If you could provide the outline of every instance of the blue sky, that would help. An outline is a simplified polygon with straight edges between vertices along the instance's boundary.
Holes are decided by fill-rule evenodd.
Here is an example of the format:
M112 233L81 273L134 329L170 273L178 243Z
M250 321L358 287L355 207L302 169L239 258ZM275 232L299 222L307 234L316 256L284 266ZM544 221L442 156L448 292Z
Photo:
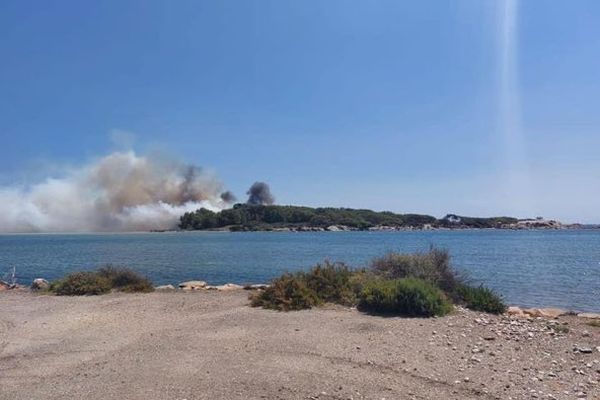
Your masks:
M81 164L121 147L124 136L138 153L160 151L215 170L229 189L241 196L255 179L269 182L279 203L359 207L443 215L448 212L471 215L541 215L565 220L600 223L600 23L600 3L594 0L560 1L518 1L515 84L520 102L518 185L510 185L511 145L507 145L499 126L499 24L503 1L237 1L20 1L4 0L0 4L0 181L4 186L31 182L61 170L59 166Z

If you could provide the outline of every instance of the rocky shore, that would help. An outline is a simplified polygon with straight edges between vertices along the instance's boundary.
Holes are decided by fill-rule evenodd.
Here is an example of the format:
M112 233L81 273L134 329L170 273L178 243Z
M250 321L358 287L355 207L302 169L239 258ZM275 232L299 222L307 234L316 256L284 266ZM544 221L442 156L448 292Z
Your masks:
M310 399L600 399L600 320L591 315L578 317L570 314L541 315L551 311L511 309L506 315L494 316L460 309L443 318L385 318L362 314L353 309L335 306L285 313L248 307L246 290L205 290L173 289L146 294L114 294L86 297L70 297L39 295L26 290L4 291L0 298L0 399L56 399L73 398L104 399Z

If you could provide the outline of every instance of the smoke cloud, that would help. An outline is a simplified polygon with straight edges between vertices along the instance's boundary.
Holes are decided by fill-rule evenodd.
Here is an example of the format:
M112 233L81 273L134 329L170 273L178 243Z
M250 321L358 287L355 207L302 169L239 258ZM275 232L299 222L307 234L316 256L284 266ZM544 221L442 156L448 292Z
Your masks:
M39 184L23 187L0 187L0 232L77 232L157 230L175 228L182 213L203 207L217 212L234 201L231 192L223 192L223 184L213 175L198 167L156 157L138 156L133 151L112 153L90 164L71 171L61 178L49 178Z
M226 191L221 194L221 200L229 204L232 204L236 202L237 200L236 196L230 191Z
M263 182L255 182L250 188L247 193L249 196L247 203L253 205L270 205L274 203L275 199L270 190L269 185Z

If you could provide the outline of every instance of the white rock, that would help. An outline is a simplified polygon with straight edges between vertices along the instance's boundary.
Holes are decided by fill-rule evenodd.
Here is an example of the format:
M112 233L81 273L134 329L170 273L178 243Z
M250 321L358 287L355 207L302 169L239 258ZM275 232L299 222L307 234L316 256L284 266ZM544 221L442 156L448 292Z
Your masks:
M167 285L163 285L157 286L153 289L158 290L174 290L176 289L173 285L169 284Z
M179 288L183 290L197 290L204 289L207 285L208 284L204 281L194 280L196 281L191 281L183 282L178 285Z
M50 285L48 281L45 279L41 278L37 278L35 279L34 279L32 284L31 287L32 290L45 290L49 289Z
M224 291L239 290L244 288L243 286L232 283L225 283L227 284L210 287L220 291Z

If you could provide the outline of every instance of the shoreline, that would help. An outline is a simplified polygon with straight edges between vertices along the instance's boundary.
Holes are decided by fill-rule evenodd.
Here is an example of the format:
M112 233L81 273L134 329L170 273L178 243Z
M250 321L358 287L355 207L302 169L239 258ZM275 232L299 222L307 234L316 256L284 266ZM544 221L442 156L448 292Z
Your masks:
M458 228L437 227L424 229L415 227L411 228L373 229L326 230L325 228L315 227L308 227L304 230L284 229L244 230L210 229L169 229L138 231L102 231L94 232L88 231L76 232L0 232L0 236L57 235L117 235L140 234L181 233L205 232L226 233L251 233L258 232L281 233L312 233L316 232L333 233L356 232L419 232L435 232L446 231L450 232L471 231L504 231L521 232L582 231L591 231L595 232L600 231L600 226L595 227L572 227L550 228L500 228L494 227L476 228L472 227Z
M224 293L233 292L251 293L254 291L264 289L270 285L267 283L248 283L242 284L229 282L221 284L208 284L204 281L198 280L193 280L179 283L177 286L169 283L154 286L155 292L165 293L206 292ZM587 310L565 309L557 306L539 305L528 305L514 303L507 305L507 311L502 315L509 315L526 318L530 317L555 318L561 316L572 316L589 319L600 319L600 308L593 310ZM4 293L14 292L29 293L36 295L53 297L57 295L50 293L42 292L31 287L19 284L15 287L8 287L6 282L0 281L0 296ZM92 295L85 296L66 296L69 297L95 297ZM184 288L183 285L189 285Z

